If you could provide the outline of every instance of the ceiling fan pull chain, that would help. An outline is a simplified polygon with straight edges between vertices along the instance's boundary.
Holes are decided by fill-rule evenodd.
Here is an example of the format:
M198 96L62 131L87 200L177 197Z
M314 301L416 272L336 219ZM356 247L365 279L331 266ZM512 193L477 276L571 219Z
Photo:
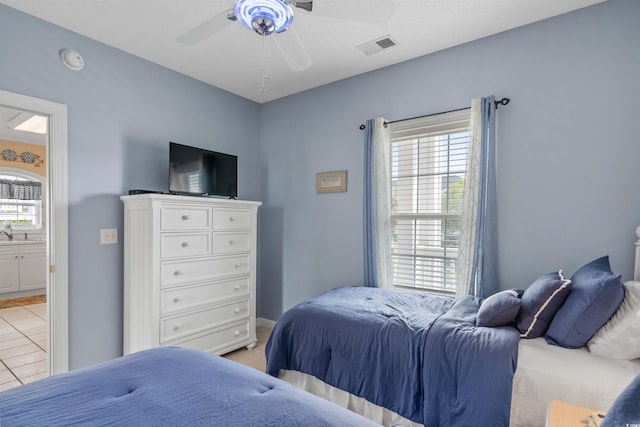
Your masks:
M266 38L267 34L263 34L262 37L263 46L262 65L262 83L260 87L261 92L267 92L266 84L266 80L271 79L270 68L270 54L268 49L267 42Z

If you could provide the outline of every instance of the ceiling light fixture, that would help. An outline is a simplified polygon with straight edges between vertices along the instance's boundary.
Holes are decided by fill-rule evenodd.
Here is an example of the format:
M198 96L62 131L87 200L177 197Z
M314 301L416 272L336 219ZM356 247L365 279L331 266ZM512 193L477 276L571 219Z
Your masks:
M235 15L243 25L261 35L265 36L274 33L279 33L286 30L293 20L293 10L287 1L283 0L238 0L235 5L234 10Z
M47 116L32 115L31 117L23 121L18 125L13 128L16 130L23 131L32 133L43 134L47 133Z

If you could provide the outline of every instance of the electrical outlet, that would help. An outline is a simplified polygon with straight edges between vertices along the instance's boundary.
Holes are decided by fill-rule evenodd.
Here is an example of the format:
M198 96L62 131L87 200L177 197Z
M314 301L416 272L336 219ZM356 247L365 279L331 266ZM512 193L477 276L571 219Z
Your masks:
M100 232L100 243L103 244L117 244L118 242L118 230L117 228L113 228L111 229L101 229Z

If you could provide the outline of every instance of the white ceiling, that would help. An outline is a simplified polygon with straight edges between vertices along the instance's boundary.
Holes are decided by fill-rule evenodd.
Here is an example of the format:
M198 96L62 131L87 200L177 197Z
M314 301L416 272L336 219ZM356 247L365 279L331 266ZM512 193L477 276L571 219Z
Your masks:
M46 144L47 139L46 135L12 129L17 125L34 115L32 113L0 105L0 140L7 140L42 145Z
M315 0L313 13L296 8L293 26L313 62L308 69L292 72L272 39L278 34L265 38L268 55L263 55L263 39L236 21L196 45L181 44L175 39L218 14L233 7L234 0L0 0L4 4L197 79L259 103L266 102L308 89L434 52L604 1L600 0ZM367 56L357 49L358 45L374 40L390 34L399 44L384 51ZM266 56L269 60L272 78L266 81L266 92L260 91L262 62ZM380 16L389 5L391 12L389 16ZM359 19L338 19L341 14Z

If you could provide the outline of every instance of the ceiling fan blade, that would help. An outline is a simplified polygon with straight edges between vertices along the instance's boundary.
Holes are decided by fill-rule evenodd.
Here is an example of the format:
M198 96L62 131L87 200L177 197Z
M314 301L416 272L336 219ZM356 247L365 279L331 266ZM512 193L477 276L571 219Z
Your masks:
M196 44L202 41L223 29L237 19L232 8L231 10L226 10L205 21L177 38L177 42L184 44Z
M313 5L313 14L315 15L360 22L376 24L385 24L391 17L395 9L395 0L375 0L375 6L371 5L363 6L364 2L337 0L317 0Z
M310 12L313 10L313 1L296 1L295 4L296 7L307 11Z
M286 31L275 34L275 40L276 44L282 53L287 63L293 71L301 71L311 66L311 60L306 50L294 29L293 26L289 26Z

